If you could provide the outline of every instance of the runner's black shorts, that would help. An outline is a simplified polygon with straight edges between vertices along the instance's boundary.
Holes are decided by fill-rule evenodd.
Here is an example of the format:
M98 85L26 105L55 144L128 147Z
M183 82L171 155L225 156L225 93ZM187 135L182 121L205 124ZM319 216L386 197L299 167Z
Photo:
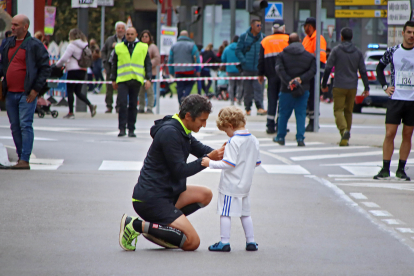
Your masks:
M146 221L163 225L168 225L175 221L179 217L183 214L181 210L176 208L175 205L178 199L178 195L176 198L152 198L147 200L133 201L133 207L137 214L145 221Z
M387 103L386 119L385 122L387 124L394 124L399 125L401 122L405 125L410 126L414 126L414 101L410 101L396 100L389 99Z

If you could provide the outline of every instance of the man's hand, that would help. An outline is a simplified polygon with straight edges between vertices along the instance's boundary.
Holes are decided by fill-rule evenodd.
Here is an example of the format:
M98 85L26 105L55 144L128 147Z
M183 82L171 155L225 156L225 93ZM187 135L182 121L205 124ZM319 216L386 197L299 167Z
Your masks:
M264 76L258 76L258 80L259 84L263 84L264 80Z
M324 88L322 86L321 90L323 93L327 93L329 91L329 87L328 86Z
M118 84L114 81L113 80L112 85L113 89L116 90L118 89Z
M145 82L145 86L144 86L146 90L150 88L151 86L151 82L152 81L148 80Z
M395 87L389 86L391 87L388 87L385 91L386 94L390 96L393 95L394 91L395 91Z
M201 73L200 72L196 72L196 76L199 77L200 77Z
M300 78L301 77L297 77L293 79L289 82L289 86L290 85L295 81L298 81L301 85L302 82Z
M210 159L208 157L204 157L202 160L201 165L205 167L209 167Z
M362 92L362 96L366 97L369 96L369 91L366 90Z
M26 98L27 103L32 103L36 98L38 96L38 92L36 92L36 91L32 89L30 93Z
M225 146L226 142L221 148L214 150L207 155L211 160L213 160L217 161L222 160L224 153Z

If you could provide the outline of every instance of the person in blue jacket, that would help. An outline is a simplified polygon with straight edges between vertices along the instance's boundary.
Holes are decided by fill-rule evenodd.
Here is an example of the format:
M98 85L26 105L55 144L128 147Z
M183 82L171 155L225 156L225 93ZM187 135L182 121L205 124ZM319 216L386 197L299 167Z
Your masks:
M258 76L258 65L261 42L265 36L261 31L262 25L260 19L251 19L251 27L244 33L240 37L238 41L235 53L241 64L242 72L242 76ZM267 111L263 109L263 90L257 79L253 80L244 80L243 84L244 88L244 99L246 114L248 117L251 113L251 108L254 97L254 99L258 115L266 115Z
M243 92L243 87L242 80L229 80L229 84L228 91L230 100L232 106L234 104L235 97L239 105L241 105L242 94ZM227 46L223 52L222 57L222 63L234 63L239 62L235 52L239 38L236 34L233 39L231 44ZM230 65L226 67L227 76L233 77L240 76L242 75L235 65Z
M188 32L184 30L181 31L176 43L171 47L168 63L200 63L200 57L198 49L196 45L193 40L188 37ZM200 77L201 66L169 66L169 73L177 78L185 78ZM177 94L179 103L181 104L183 98L184 98L191 94L191 91L196 81L177 81Z

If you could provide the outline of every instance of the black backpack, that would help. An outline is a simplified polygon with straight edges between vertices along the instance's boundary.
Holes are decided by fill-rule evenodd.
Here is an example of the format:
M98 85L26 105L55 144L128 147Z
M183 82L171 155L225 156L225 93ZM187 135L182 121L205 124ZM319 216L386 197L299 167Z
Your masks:
M77 59L73 56L72 57L78 61L78 63L79 67L83 68L87 68L92 66L92 52L88 46L86 46L82 49L82 53L81 56L79 60Z

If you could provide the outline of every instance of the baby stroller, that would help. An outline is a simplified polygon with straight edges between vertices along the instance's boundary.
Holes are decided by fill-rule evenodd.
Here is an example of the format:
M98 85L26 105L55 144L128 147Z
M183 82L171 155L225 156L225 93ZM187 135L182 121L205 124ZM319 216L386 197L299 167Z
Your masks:
M58 116L58 111L54 110L52 111L50 110L51 104L49 101L41 97L39 97L37 103L35 113L37 113L39 118L42 118L46 115L44 114L50 115L54 118L57 118Z

